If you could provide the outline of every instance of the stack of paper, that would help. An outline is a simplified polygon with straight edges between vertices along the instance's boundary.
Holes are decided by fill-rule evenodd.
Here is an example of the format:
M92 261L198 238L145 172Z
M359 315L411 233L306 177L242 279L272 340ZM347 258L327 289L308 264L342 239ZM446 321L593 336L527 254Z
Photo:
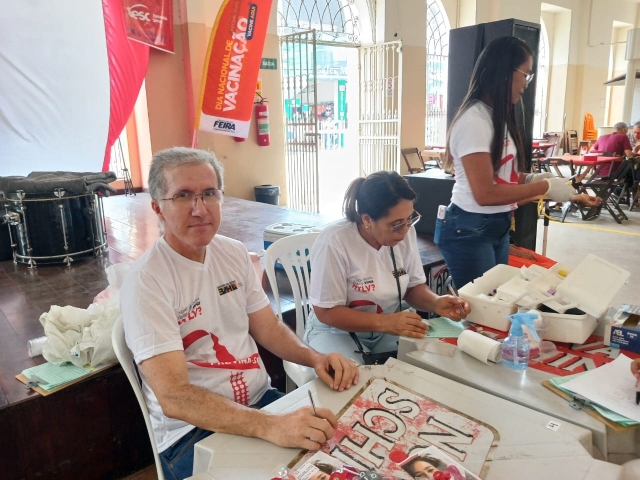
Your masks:
M591 401L590 405L604 417L625 426L640 425L640 406L635 405L635 380L630 371L631 359L621 353L617 359L594 370L569 376L553 378L549 380L554 386L571 395L577 394Z
M89 368L84 368L78 367L70 363L59 366L48 362L41 365L27 369L22 372L30 381L38 381L38 386L47 391L52 390L60 386L92 373L93 369Z

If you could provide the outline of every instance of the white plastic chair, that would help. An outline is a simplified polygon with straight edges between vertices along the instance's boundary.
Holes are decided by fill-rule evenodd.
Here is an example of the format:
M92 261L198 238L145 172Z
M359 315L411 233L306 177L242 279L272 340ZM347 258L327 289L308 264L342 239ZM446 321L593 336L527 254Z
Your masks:
M142 392L137 371L134 364L133 356L126 343L123 324L121 319L117 319L113 326L112 335L112 341L115 353L132 387L141 408L150 439L155 461L158 476L158 480L165 480L154 436L149 413Z
M296 333L300 339L303 339L306 324L311 306L308 301L308 293L310 282L310 270L309 266L310 250L319 233L305 233L281 238L269 246L265 254L265 269L276 301L278 317L282 320L282 311L275 269L277 260L282 265L291 285L295 302L296 318ZM292 390L291 380L297 387L303 385L314 379L316 375L314 369L283 360L284 369L287 375L287 392Z

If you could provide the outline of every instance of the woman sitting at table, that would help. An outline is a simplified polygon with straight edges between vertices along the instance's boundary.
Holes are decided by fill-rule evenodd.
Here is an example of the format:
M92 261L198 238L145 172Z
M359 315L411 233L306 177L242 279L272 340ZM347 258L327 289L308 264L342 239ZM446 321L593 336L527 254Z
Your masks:
M410 306L421 311L431 311L458 321L470 311L467 303L453 296L438 296L428 288L418 248L414 226L421 217L414 210L415 194L405 179L395 172L381 171L353 181L346 192L343 209L346 219L327 226L317 238L311 252L310 302L313 308L306 326L305 341L320 352L337 352L361 362L361 356L355 353L356 345L348 333L355 332L364 346L374 353L397 350L398 334L422 339L428 328L416 312L406 309Z

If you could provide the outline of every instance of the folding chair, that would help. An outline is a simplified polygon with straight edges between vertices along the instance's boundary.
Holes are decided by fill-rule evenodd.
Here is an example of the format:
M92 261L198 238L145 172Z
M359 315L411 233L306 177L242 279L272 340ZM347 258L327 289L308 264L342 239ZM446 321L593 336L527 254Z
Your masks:
M577 131L573 130L566 130L565 133L564 154L568 153L572 155L579 155L579 143L577 133Z
M427 167L418 148L408 148L406 149L402 149L401 152L408 169L409 173L418 173L426 171ZM408 155L413 155L417 155L419 162L421 166L416 167L412 167L412 166L409 160Z
M621 224L623 220L628 220L628 218L621 209L619 204L620 196L615 194L616 189L620 188L620 192L624 189L626 180L626 172L631 168L632 160L625 158L617 165L613 165L608 179L603 179L597 178L597 172L585 183L578 185L578 188L581 193L587 193L588 189L592 190L594 195L602 199L602 204L598 207L586 207L578 206L583 220L588 220L594 218L599 215L603 207L609 212L617 223Z
M436 168L443 169L443 158L445 149L443 147L425 146L425 150L423 150L420 154L424 161L425 169L430 168Z

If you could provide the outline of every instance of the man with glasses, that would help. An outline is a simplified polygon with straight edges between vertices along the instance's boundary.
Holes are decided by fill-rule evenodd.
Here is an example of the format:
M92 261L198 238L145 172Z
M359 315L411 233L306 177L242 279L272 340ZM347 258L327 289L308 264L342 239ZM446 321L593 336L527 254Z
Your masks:
M282 359L314 368L319 377L335 390L342 391L358 382L358 369L340 354L322 355L305 345L274 313L256 275L246 249L240 242L218 235L223 199L223 168L212 153L186 148L173 148L155 154L149 173L151 206L162 224L164 235L132 265L122 288L121 301L126 340L139 367L143 390L166 479L180 479L192 475L194 444L214 432L227 433L261 438L282 446L316 450L333 435L337 419L329 409L317 408L317 417L309 407L281 415L268 414L257 410L284 395L270 387L269 379L257 349L257 342Z

